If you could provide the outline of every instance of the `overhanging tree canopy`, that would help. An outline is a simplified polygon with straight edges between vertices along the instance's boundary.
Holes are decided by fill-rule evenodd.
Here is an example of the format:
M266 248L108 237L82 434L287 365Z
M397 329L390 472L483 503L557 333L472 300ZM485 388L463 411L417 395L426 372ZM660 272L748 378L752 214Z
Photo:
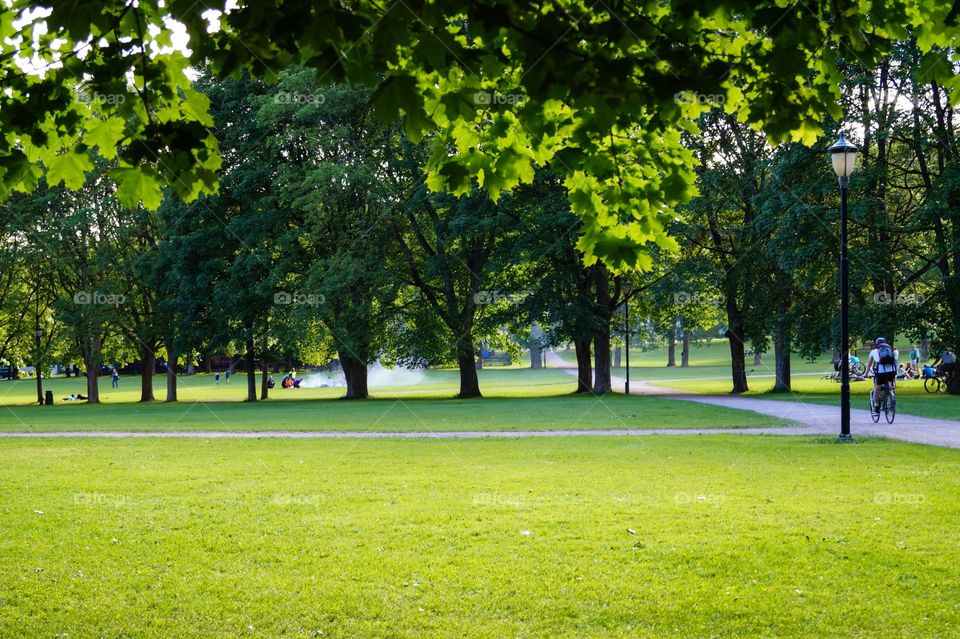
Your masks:
M598 259L615 269L650 265L647 243L672 244L665 230L676 206L694 194L694 159L681 143L681 132L694 130L693 118L717 103L777 140L813 141L827 116L839 117L837 62L852 57L868 65L890 50L893 40L913 35L925 53L921 65L944 84L956 84L952 62L939 48L956 42L958 12L930 0L789 3L738 0L592 3L580 0L454 2L450 0L386 2L373 0L307 2L248 0L225 12L226 3L104 1L94 4L76 1L44 3L16 2L0 12L0 33L6 40L0 66L5 93L0 94L0 185L3 191L32 188L45 168L50 182L78 186L90 164L87 150L119 159L114 174L121 203L158 206L162 184L170 184L186 200L215 190L219 160L205 98L190 88L187 67L207 63L220 76L246 67L269 79L290 62L313 65L322 81L356 80L377 86L372 102L384 119L401 114L409 137L431 136L430 187L466 194L475 180L492 196L532 178L535 166L548 163L564 176L573 211L584 221L580 245L589 263ZM189 36L189 51L172 46L179 29Z

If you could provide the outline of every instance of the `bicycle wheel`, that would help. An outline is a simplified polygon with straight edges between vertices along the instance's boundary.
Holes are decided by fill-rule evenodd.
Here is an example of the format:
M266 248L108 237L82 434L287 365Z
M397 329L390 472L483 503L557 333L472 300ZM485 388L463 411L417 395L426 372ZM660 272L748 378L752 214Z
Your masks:
M878 423L880 416L880 410L876 402L876 394L877 390L875 386L870 392L869 400L870 404L870 408L871 418L874 423Z
M885 393L884 410L886 420L888 424L892 424L895 418L896 404L896 400L895 396L891 391L887 390Z
M924 387L927 393L935 393L939 392L941 384L940 379L936 377L927 377L924 382Z
M864 364L860 363L852 364L850 368L851 371L854 375L861 376L865 373L866 368Z

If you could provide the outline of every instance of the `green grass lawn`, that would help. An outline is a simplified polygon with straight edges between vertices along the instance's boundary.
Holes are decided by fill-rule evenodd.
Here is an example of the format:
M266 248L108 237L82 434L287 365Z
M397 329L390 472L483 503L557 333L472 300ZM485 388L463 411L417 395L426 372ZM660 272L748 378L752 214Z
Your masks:
M556 369L532 370L528 369L499 367L480 370L478 374L482 391L490 396L551 395L567 393L575 389L575 380L566 372ZM370 394L381 397L405 397L420 396L451 397L459 391L459 376L456 370L429 370L411 374L410 384L371 385ZM183 375L178 378L178 399L186 401L240 401L246 398L246 376L241 372L233 376L229 385L221 378L219 385L215 384L214 376L206 374ZM140 376L123 376L118 389L111 389L111 380L108 376L100 378L101 401L105 403L136 402L140 397ZM13 381L0 381L0 405L21 405L36 403L36 382L33 378ZM271 399L283 400L311 398L334 398L344 395L345 388L317 388L283 389L277 387L270 391ZM86 392L85 379L57 377L44 380L44 388L53 391L57 404L69 395ZM156 375L153 380L155 395L160 401L166 397L165 376ZM297 374L309 380L310 372ZM323 379L327 374L317 373L315 379ZM259 393L261 377L257 375L257 388ZM278 384L282 374L274 374Z
M960 420L960 398L946 393L929 394L925 391L921 379L897 382L897 413L907 414L938 419ZM745 395L788 401L799 401L839 406L839 384L819 377L797 377L792 379L793 393L771 393L775 382L771 379L755 379L751 377L747 380L751 390ZM662 382L656 384L704 394L728 394L732 383L728 380L693 380ZM851 403L854 408L867 409L869 393L872 387L872 380L851 382Z
M960 512L960 451L864 439L845 446L810 438L716 436L463 441L117 440L0 441L0 637L393 637L745 638L956 637L960 621L960 549L955 538Z
M657 398L615 395L603 397L565 395L546 397L490 397L482 399L464 400L409 397L356 401L309 399L299 401L237 402L182 402L175 404L61 404L50 407L0 407L0 431L125 430L150 431L217 430L408 431L527 430L654 428L714 428L786 425L790 422L750 412Z
M718 339L704 344L691 346L689 367L666 367L667 355L666 348L644 351L631 348L630 361L631 380L637 381L642 380L659 381L708 378L729 379L730 373L730 354L728 341ZM793 357L792 366L794 375L801 377L810 376L819 376L833 369L829 354L812 361L798 356ZM751 375L759 378L765 376L773 377L775 372L772 353L767 353L762 359L762 364L755 364L752 356L747 356L747 369L753 371ZM561 349L555 352L570 366L576 366L575 351ZM625 374L625 369L621 366L612 369L613 374L622 378ZM676 355L678 365L680 361L679 345Z
M789 422L738 410L728 410L655 398L574 396L575 378L558 369L539 370L498 368L479 371L484 399L453 400L460 381L456 370L433 370L425 372L415 385L373 388L374 400L342 401L343 388L273 389L270 401L250 404L240 401L245 395L244 379L239 375L229 384L214 385L211 375L184 376L180 381L180 402L173 404L155 403L139 404L139 378L125 378L117 391L110 389L107 378L103 405L59 401L62 395L83 381L60 378L47 381L57 393L53 407L28 405L35 397L35 381L0 382L6 405L0 406L0 431L57 430L284 430L427 431L661 428L717 428L785 425ZM154 380L163 398L162 376Z

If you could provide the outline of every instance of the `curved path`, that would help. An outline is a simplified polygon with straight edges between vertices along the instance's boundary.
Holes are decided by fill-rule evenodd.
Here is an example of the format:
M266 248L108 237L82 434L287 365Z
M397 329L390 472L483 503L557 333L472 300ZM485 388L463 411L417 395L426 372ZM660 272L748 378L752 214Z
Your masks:
M654 386L643 381L629 383L631 393L661 397L750 411L800 423L800 428L759 429L737 429L740 434L769 430L772 434L795 435L839 435L839 407L797 401L779 400L768 400L746 397L709 395L699 395L667 387ZM897 415L894 424L888 425L882 420L878 425L872 422L869 411L860 409L851 409L851 429L854 436L859 435L877 436L911 442L956 448L960 448L960 421L940 420L901 414ZM577 371L555 353L547 352L547 360L552 366L565 369L573 376ZM625 378L613 377L614 389L624 388ZM725 429L712 431L726 433L735 431Z

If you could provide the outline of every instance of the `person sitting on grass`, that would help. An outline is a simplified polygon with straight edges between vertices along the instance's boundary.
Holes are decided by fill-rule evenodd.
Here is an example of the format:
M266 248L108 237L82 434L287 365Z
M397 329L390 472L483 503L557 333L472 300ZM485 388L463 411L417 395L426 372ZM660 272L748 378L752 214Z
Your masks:
M300 388L304 379L296 378L295 379L294 372L288 372L281 380L281 388Z

